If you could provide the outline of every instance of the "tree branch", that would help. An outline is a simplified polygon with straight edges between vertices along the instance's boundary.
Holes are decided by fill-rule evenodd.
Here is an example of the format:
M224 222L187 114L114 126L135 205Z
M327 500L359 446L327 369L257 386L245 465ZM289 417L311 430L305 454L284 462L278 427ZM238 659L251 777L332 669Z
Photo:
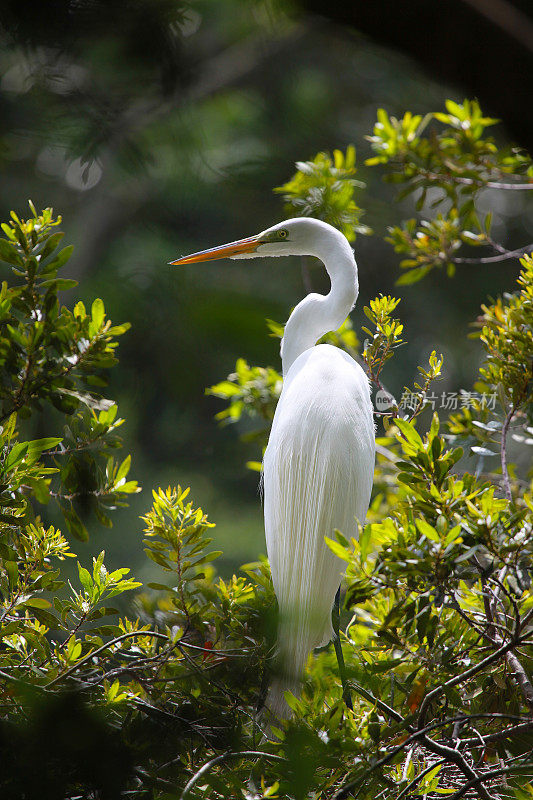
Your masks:
M504 190L533 190L533 182L525 183L518 183L489 180L485 180L482 178L469 178L458 175L450 171L443 174L436 173L425 170L420 170L420 174L426 178L440 183L455 182L463 185L476 186L480 188L492 188Z
M533 243L532 243L512 251L504 251L497 255L485 257L475 258L453 257L455 258L450 259L453 263L462 264L479 264L500 262L513 258L528 255L533 249Z
M475 773L457 750L436 742L427 736L428 732L434 730L452 725L457 722L467 722L472 719L479 718L491 718L502 716L508 717L508 715L474 714L469 716L458 717L431 723L420 730L415 731L403 742L394 748L386 755L376 762L362 775L346 784L337 791L331 800L342 800L359 784L376 769L387 764L399 753L415 741L420 740L427 749L441 756L447 761L452 761L469 779L474 777ZM480 791L480 796L485 800L496 800L482 787L484 794Z
M501 456L502 480L506 496L509 502L512 500L512 496L507 465L507 453L506 449L507 443L507 435L509 427L516 410L515 404L513 403L503 423L501 433Z
M67 678L83 664L92 659L111 646L129 638L140 636L150 636L168 641L169 637L165 634L155 631L144 631L140 630L136 631L127 632L106 643L95 650L89 653L65 672L59 675L43 687L46 691L61 680Z
M482 740L482 744L484 745L491 742L502 741L500 740L511 738L516 735L529 732L533 727L533 719L514 725L503 730L488 734L483 735L479 734ZM472 748L480 745L479 738L474 736L473 738L461 740L461 747Z
M422 772L415 776L409 784L401 791L396 800L401 800L401 798L405 797L410 790L427 774L433 770L437 766L446 763L446 758L443 758L429 765Z
M427 694L421 704L419 714L419 728L423 728L426 711L432 699L442 692L444 688L452 687L467 680L475 675L491 664L496 662L517 644L519 640L516 631L510 641L503 645L496 651L486 657L468 670L450 679L434 689Z
M459 800L471 789L479 785L483 781L490 780L497 777L524 769L530 770L533 765L528 764L517 767L510 766L508 767L502 767L491 770L480 776L471 779L460 789L449 798L449 800Z
M219 755L203 765L188 782L180 795L179 800L183 800L190 792L199 779L203 777L212 767L229 759L234 758L257 758L264 757L279 761L285 760L280 756L261 751L247 750L248 751L229 752Z
M421 740L425 747L435 754L439 755L452 762L460 769L470 782L474 781L478 788L479 797L483 800L497 800L486 788L483 783L486 779L485 775L478 775L475 771L466 761L459 751L437 742L426 735L424 735Z

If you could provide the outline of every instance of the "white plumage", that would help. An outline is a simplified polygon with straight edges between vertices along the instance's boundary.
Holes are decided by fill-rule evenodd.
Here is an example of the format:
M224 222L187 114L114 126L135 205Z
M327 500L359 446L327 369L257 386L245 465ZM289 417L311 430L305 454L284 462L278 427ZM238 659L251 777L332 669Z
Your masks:
M280 673L274 680L267 699L268 708L277 716L287 716L287 707L282 693L287 689L297 694L299 680L310 651L315 647L327 644L332 638L331 613L334 599L346 566L326 545L324 536L333 537L336 528L348 537L357 535L356 520L365 521L372 484L374 456L373 418L369 402L368 381L362 369L346 353L329 345L319 345L304 352L293 364L288 373L276 412L264 461L264 506L267 547L280 616L278 638Z
M334 555L323 540L339 529L346 537L357 535L357 522L364 523L371 494L375 454L373 413L368 381L361 367L345 352L330 345L315 345L326 332L338 329L354 305L358 292L357 266L348 240L332 226L312 218L298 218L275 225L258 235L188 256L171 263L184 264L227 257L240 258L292 255L312 255L322 260L332 281L328 295L310 294L295 307L287 323L281 349L284 382L263 463L265 529L268 554L279 611L277 672L269 689L266 705L275 717L285 717L290 712L283 696L286 689L298 694L303 669L311 650L332 640L331 610L344 571L345 563Z

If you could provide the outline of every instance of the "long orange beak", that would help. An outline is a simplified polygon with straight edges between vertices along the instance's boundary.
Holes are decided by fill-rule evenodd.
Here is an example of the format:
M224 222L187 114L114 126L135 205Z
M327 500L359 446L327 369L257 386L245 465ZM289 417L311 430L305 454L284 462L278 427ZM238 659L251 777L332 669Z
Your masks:
M202 262L230 257L236 255L246 253L253 253L261 243L257 235L198 252L168 263L171 265L185 265L193 263Z

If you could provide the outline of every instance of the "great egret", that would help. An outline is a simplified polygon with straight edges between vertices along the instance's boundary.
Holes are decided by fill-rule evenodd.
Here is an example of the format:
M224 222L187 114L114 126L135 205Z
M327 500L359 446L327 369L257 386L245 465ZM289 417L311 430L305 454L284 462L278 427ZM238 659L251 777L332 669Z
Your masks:
M344 235L328 224L312 218L295 218L275 225L254 236L206 250L170 262L176 266L228 257L233 259L311 254L323 261L332 284L328 295L310 293L295 307L286 325L281 350L284 381L263 462L265 534L272 575L280 613L278 632L279 668L267 695L266 706L277 719L290 714L284 695L287 689L298 695L302 673L310 651L334 638L331 610L346 564L329 549L324 539L338 529L348 537L357 535L357 521L364 523L371 494L375 456L375 434L369 384L362 368L345 352L333 346L315 343L327 332L338 329L355 304L358 293L357 267L352 249ZM343 658L337 631L336 648L341 667Z

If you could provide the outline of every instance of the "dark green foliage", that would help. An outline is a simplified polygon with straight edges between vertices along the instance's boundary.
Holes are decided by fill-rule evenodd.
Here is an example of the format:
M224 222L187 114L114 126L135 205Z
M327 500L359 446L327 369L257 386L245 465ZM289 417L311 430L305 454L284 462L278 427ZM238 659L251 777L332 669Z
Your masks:
M80 301L71 310L59 306L57 293L67 286L55 275L72 248L53 256L61 235L50 209L38 215L32 207L33 217L23 222L14 215L0 246L4 261L11 265L14 279L2 287L3 418L1 430L0 601L0 705L2 717L3 766L0 772L0 792L3 797L53 798L81 796L113 799L125 792L143 797L160 795L159 788L186 783L191 748L206 752L240 744L247 736L243 731L259 695L267 648L271 646L274 630L271 624L273 597L266 564L248 565L248 576L217 582L210 562L221 553L207 550L206 531L213 526L181 489L154 492L154 504L144 517L147 554L164 571L160 583L149 584L159 595L137 595L137 615L120 618L111 603L116 596L142 585L128 576L128 567L107 571L102 551L89 568L78 562L77 579L65 582L61 562L74 555L62 531L41 521L51 500L59 505L71 536L86 539L89 535L80 515L92 510L99 523L111 525L111 515L138 486L127 478L132 458L116 459L114 454L119 447L117 406L94 391L106 386L106 370L115 364L115 337L128 329L106 321L102 300L95 300L89 315ZM63 435L22 442L21 419L53 405L63 418Z
M92 510L102 524L111 525L108 511L123 503L127 494L139 491L135 481L126 481L130 458L116 465L110 452L122 444L115 431L123 423L113 402L100 396L99 390L106 385L105 370L115 365L116 338L128 330L129 324L113 326L106 316L102 299L95 299L89 314L81 301L72 309L60 305L58 292L75 286L77 282L57 277L73 251L70 245L57 251L64 234L56 229L61 222L49 208L38 214L30 202L33 217L21 221L13 211L11 221L1 225L6 238L0 238L0 260L11 266L12 282L3 281L0 296L0 419L4 447L13 447L3 466L7 484L29 480L35 499L46 505L52 496L60 506L69 529L77 539L87 539L87 531L79 515ZM16 418L24 419L45 408L48 403L67 416L61 435L29 443L15 442L18 436ZM24 508L28 521L32 513L22 497L6 498L5 513L10 508ZM42 452L47 452L47 465L34 465ZM60 486L56 482L52 475L58 475Z
M104 304L100 299L95 300L89 315L81 301L71 310L59 304L58 292L75 286L77 282L58 277L58 272L68 260L72 252L72 245L56 251L64 235L53 230L61 223L61 218L54 219L50 208L39 215L30 203L34 217L22 222L12 211L12 221L1 225L6 238L0 239L0 260L10 264L15 281L10 286L4 281L0 297L1 324L0 361L2 372L0 420L5 420L15 411L25 418L48 401L66 414L74 413L82 403L93 409L108 408L111 402L103 403L91 395L91 386L106 386L99 371L111 367L116 362L114 351L117 345L115 338L126 331L130 325L112 326L105 318Z
M508 402L516 409L525 402L530 383L533 377L531 359L533 348L533 259L530 255L522 260L522 270L518 279L520 291L505 301L500 298L492 306L482 306L483 314L479 321L481 327L480 338L487 352L486 362L480 373L481 377L488 386L494 385L501 386ZM531 408L529 414L531 420Z
M123 740L119 731L108 724L100 711L84 703L78 693L65 693L49 696L40 693L26 699L25 705L29 720L23 725L0 723L0 747L3 755L0 767L0 783L4 800L56 800L70 796L75 786L105 800L115 800L128 786L134 777L134 753L132 747Z

